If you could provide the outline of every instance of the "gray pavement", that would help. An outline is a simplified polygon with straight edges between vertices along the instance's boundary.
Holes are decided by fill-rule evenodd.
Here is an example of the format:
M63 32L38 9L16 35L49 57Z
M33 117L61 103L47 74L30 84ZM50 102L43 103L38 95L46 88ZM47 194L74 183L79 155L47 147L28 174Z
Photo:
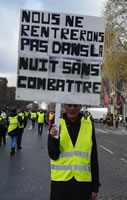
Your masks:
M47 144L48 128L44 128L44 131L42 136L37 136L37 125L34 131L30 129L30 123L29 123L24 132L23 137L22 146L22 150L18 150L12 158L9 154L10 152L10 139L8 136L6 146L0 148L0 199L3 200L49 200L50 184L50 178L49 159L47 151Z

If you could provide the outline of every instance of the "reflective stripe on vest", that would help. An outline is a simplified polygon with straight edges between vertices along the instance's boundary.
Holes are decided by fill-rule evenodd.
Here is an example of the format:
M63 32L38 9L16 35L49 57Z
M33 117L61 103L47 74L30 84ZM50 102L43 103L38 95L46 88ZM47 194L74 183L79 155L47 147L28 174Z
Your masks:
M51 164L51 169L58 170L66 170L64 171L69 170L73 170L71 169L82 171L86 171L91 172L91 167L87 166L75 165L74 166L70 165L55 165Z
M84 166L78 165L74 165L74 170L85 171L91 172L91 167L89 166Z
M89 153L77 151L74 151L74 153L72 152L64 152L60 153L60 157L72 157L73 155L78 156L85 157L86 158L90 158L91 156L91 154Z
M58 170L72 170L72 165L65 165L67 166L63 165L55 165L51 164L51 169Z
M86 152L74 151L74 155L77 156L88 158L90 159L91 157L91 153Z
M18 121L17 116L13 117L9 116L11 117L8 117L9 124L8 129L8 133L12 131L17 128L18 124Z
M64 158L65 157L72 157L73 156L73 152L63 152L59 154L61 155L59 157L63 158L62 157Z
M81 120L81 124L79 132L75 146L73 146L71 139L66 126L65 120L61 119L60 120L61 129L60 136L60 152L61 152L58 159L56 160L51 160L51 179L55 181L67 181L71 179L73 177L78 181L90 182L92 181L91 168L91 161L92 141L92 125L91 120L82 118Z

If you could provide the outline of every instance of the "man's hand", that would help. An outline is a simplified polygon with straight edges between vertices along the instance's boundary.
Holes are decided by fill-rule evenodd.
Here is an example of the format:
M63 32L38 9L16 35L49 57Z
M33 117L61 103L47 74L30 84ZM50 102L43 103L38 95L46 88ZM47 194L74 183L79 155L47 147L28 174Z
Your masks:
M96 200L97 198L97 193L96 192L92 192L91 195L91 200Z
M53 137L58 135L58 132L55 126L55 124L53 124L51 130L50 131L50 135L53 136Z

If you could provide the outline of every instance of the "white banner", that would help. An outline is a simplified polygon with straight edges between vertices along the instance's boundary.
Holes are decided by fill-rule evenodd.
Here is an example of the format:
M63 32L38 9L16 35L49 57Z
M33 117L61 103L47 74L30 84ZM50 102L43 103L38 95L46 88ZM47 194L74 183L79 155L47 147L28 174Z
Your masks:
M50 102L83 104L90 105L98 105L100 97L101 75L101 65L103 60L104 44L104 17L98 17L86 16L58 13L42 12L38 11L22 10L21 13L21 19L19 41L18 74L17 79L16 98L20 100L41 100Z

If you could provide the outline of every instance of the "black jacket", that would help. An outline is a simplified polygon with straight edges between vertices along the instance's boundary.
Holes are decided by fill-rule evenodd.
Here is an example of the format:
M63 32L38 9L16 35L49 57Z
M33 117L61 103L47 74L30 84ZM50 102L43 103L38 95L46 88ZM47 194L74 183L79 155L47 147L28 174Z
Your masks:
M79 192L81 196L81 194L80 189L81 191L81 184L83 185L84 184L83 188L86 189L86 192L90 190L90 192L98 192L100 184L99 183L99 169L98 165L97 148L95 134L94 124L93 126L92 139L93 144L92 148L91 161L91 167L92 179L92 183L86 182L85 182L80 184L80 182L76 184L80 185L78 186L80 187L76 186L77 191L79 189ZM63 116L63 119L65 119L66 125L70 136L72 141L73 145L75 145L79 131L81 122L82 115L79 115L79 117L76 122L72 122L68 119L67 118L65 113ZM56 160L59 158L60 151L59 148L59 139L57 139L53 137L49 134L48 139L48 152L51 159ZM55 193L53 190L57 190L55 191L58 192L58 189L60 192L59 186L63 187L63 185L62 181L60 182L52 181L51 185L51 196ZM66 182L71 182L72 186L73 184L73 183L77 182L74 178L71 180ZM56 197L52 198L52 196L51 198L52 200Z

